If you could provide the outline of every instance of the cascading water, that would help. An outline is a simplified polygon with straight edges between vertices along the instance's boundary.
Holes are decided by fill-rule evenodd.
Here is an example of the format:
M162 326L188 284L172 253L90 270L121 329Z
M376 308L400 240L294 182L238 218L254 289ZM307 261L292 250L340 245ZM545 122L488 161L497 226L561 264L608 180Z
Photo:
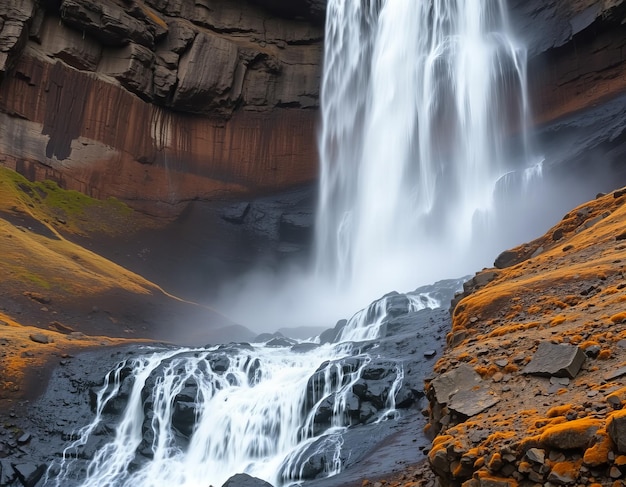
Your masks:
M94 396L95 414L94 421L76 433L74 441L63 452L62 459L49 469L44 485L96 487L220 486L233 475L242 472L269 481L275 486L290 485L303 479L335 475L342 467L343 433L352 425L395 417L396 399L403 385L404 371L402 361L376 359L364 349L376 349L381 328L393 318L440 305L439 301L426 292L406 295L392 294L381 299L349 319L333 342L320 345L306 343L304 348L292 347L290 342L222 345L206 348L157 351L120 362L108 375ZM376 379L375 386L366 382L367 377Z
M321 105L323 121L320 137L321 175L316 238L316 267L322 278L328 276L351 295L360 295L365 303L389 289L409 289L418 282L431 282L446 275L457 275L477 269L507 244L501 237L507 231L488 223L493 218L494 196L501 177L531 164L525 130L528 108L526 89L526 50L511 36L505 0L388 0L370 1L332 0L328 2L327 31ZM517 135L515 147L510 144L511 134Z

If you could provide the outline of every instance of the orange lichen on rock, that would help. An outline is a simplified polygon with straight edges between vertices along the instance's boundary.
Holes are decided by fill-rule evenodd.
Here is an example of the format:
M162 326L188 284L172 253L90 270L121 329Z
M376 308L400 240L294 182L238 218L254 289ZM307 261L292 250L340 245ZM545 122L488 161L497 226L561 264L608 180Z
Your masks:
M565 322L567 318L565 316L561 315L557 315L557 316L553 318L550 322L551 327L552 326L556 326L561 324Z
M556 463L552 466L550 474L548 478L560 484L567 484L575 482L580 475L580 469L582 465L582 460L578 460L576 461L564 461Z
M621 312L613 315L609 318L611 322L616 323L614 324L622 323L626 321L626 312Z
M546 416L548 418L552 418L561 416L565 416L565 415L574 408L571 404L564 404L566 405L555 406L551 408L547 411Z
M583 458L583 463L588 466L592 467L596 467L607 464L609 461L609 454L614 446L612 441L604 429L599 429L596 434L596 443L585 451Z
M541 435L540 442L548 447L566 450L575 449L586 449L597 431L604 426L604 422L600 419L590 418L582 418L548 427Z

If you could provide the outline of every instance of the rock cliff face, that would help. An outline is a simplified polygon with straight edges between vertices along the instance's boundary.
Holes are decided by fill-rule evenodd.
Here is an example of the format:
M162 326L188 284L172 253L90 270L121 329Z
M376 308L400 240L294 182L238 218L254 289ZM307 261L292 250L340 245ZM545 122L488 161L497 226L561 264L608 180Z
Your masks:
M0 162L34 179L50 178L64 186L101 198L112 195L155 214L176 214L186 201L272 191L312 181L316 168L315 138L323 28L319 1L302 0L281 11L277 2L212 0L104 0L97 2L90 0L8 0L8 7L0 13Z
M138 208L157 214L177 214L188 200L249 197L311 182L316 177L317 159L315 140L326 0L101 0L6 0L0 17L0 162L34 179L48 178L96 197L116 196ZM543 141L557 140L562 148L564 134L577 143L570 147L578 152L623 145L620 137L626 116L626 71L625 28L626 4L625 0L532 0L509 0L513 25L529 50L529 76L533 117L537 125L544 128ZM570 121L571 116L607 105L612 111ZM603 133L583 139L575 134L596 126Z
M588 108L608 98L620 95L626 90L626 52L623 48L626 44L626 27L622 24L626 14L626 3L622 0L608 0L600 2L592 0L540 1L510 0L513 19L520 36L529 47L529 79L531 86L531 97L536 123L547 123L582 109Z

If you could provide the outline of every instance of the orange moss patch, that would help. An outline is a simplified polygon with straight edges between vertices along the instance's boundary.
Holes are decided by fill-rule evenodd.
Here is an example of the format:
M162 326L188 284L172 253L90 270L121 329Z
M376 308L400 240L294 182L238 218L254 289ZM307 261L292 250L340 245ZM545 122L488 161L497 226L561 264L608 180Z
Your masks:
M591 418L584 418L566 422L548 427L541 435L540 440L541 443L549 446L557 446L568 445L564 448L580 448L586 445L593 436L604 424L603 420Z
M613 448L614 446L612 441L604 429L600 429L595 435L599 438L596 443L585 451L583 458L583 463L588 466L592 467L596 467L607 464L609 460L609 453Z
M626 312L621 312L616 314L615 314L610 317L610 321L614 323L614 324L623 323L626 319Z
M551 326L556 326L561 324L565 322L566 321L566 317L562 315L558 315L551 320L550 323Z
M564 405L556 406L551 408L547 411L546 415L548 418L552 418L562 416L564 416L574 407L570 404L566 404Z
M580 469L582 465L582 460L576 461L565 461L553 464L552 471L553 472L562 478L568 478L574 481L579 477L580 473Z
M597 358L601 360L606 360L612 357L612 353L610 349L604 349L602 350L601 350Z

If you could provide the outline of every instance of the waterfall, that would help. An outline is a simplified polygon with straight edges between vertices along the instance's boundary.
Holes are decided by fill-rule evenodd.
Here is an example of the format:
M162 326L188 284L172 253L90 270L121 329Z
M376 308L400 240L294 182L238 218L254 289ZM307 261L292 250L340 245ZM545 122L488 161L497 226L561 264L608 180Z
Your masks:
M480 257L469 251L478 244L488 258L494 258L492 227L494 199L526 194L515 190L541 176L541 162L531 160L524 128L528 117L524 48L511 35L504 0L328 0L322 99L323 126L319 136L321 178L315 248L317 273L323 283L329 276L337 286L366 303L394 288L402 291L439 278L475 270ZM390 293L335 327L331 343L306 343L301 350L284 343L260 343L159 351L122 362L110 372L95 396L95 419L78 432L59 460L47 471L46 486L129 487L221 485L233 474L244 472L281 486L337 474L352 451L345 452L345 433L357 424L362 427L394 418L401 403L407 408L418 399L414 386L404 386L408 373L417 374L418 344L398 359L379 356L374 350L396 329L406 333L390 347L397 351L413 340L421 341L421 329L416 332L419 309L438 307L443 301L433 294L416 292L412 294ZM298 309L329 308L328 301L306 294L309 308L297 301ZM326 287L322 290L345 301L345 295Z
M531 160L525 128L529 114L526 86L526 51L511 34L505 0L371 0L367 1L329 0L328 5L324 68L321 101L323 123L319 139L321 169L315 245L317 273L366 302L390 289L409 289L416 284L472 271L488 263L508 242L500 238L507 231L495 226L494 197L501 177L540 163Z
M378 300L349 320L332 343L306 343L303 349L294 341L222 345L192 349L145 350L143 354L122 361L108 373L92 397L95 413L93 421L73 435L74 440L48 470L44 485L58 487L103 487L220 486L233 475L243 473L271 482L273 486L295 485L304 480L336 475L353 452L344 450L344 433L348 428L396 418L396 397L411 398L410 385L402 391L405 374L403 360L377 357L366 350L376 350L382 327L395 317L407 316L429 307L438 307L441 303L427 291L406 295L393 293ZM415 336L412 320L409 325L409 335Z

